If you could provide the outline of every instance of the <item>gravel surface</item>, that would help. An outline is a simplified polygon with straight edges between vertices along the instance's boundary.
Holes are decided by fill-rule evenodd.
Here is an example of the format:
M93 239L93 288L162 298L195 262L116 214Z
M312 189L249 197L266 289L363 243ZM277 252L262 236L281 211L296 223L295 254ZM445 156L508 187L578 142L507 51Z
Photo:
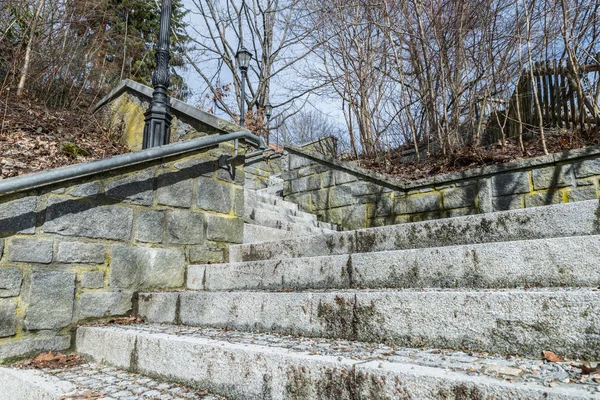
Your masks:
M140 399L151 400L169 400L184 399L217 400L225 398L219 396L211 395L206 392L194 390L180 385L164 382L137 374L126 372L115 368L93 363L85 363L76 366L54 369L40 369L45 373L76 385L78 389L76 393L69 393L61 399L68 400L90 399L105 400L135 400Z
M441 349L427 349L396 347L379 344L317 338L306 338L266 333L251 333L219 329L155 324L137 324L133 325L119 325L117 327L153 333L161 333L182 336L190 336L234 343L249 344L283 348L309 354L334 356L364 361L381 360L441 368L475 376L484 375L514 382L531 382L550 387L578 385L596 394L600 394L600 370L585 375L578 366L585 364L580 360L567 360L563 362L549 362L545 360L476 352L464 352ZM587 367L595 367L597 362L585 363Z

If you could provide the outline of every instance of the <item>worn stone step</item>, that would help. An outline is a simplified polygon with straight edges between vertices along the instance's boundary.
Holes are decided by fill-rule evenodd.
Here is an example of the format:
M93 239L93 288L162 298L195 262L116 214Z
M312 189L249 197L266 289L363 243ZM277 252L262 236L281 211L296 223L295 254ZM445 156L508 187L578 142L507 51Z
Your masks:
M283 198L279 196L251 190L245 190L245 200L248 204L252 204L254 205L264 203L262 204L267 204L279 206L289 208L294 210L298 210L298 205L294 203L283 200Z
M276 242L230 246L230 261L234 262L273 259L279 259L344 254L468 244L573 236L594 235L600 234L600 211L598 199L580 202L469 216L351 231L330 233L321 237L307 237L283 240Z
M513 290L360 290L309 292L187 292L171 293L161 292L140 294L137 309L138 315L148 322L160 322L253 331L273 331L301 336L338 338L412 346L423 346L537 356L548 349L565 356L600 360L600 291L589 289L553 289Z
M246 222L249 223L288 231L307 232L314 232L313 228L324 229L319 227L318 221L292 216L290 215L284 216L264 210L259 209L255 209L255 212L250 215Z
M79 365L61 366L54 368L44 367L40 369L0 368L0 399L5 400L74 400L87 399L118 400L156 399L167 400L188 399L211 400L223 399L223 397L212 395L177 384L165 382L164 378L154 379L138 374L128 372L109 366L86 362Z
M214 393L233 398L255 399L409 399L600 399L596 383L571 366L571 362L547 364L538 359L510 358L486 354L468 354L437 349L425 350L395 347L355 342L286 337L270 334L250 334L242 332L160 325L136 325L132 326L80 327L77 332L77 350L99 362L157 377L165 376L187 385L204 387Z
M505 288L579 286L587 287L600 286L600 235L575 237L542 239L524 241L487 243L481 244L367 253L355 253L350 255L328 256L218 264L189 265L187 275L187 288L193 290L285 290L373 288Z
M244 228L243 243L253 243L262 242L298 237L305 233L300 233L292 231L286 231L279 229L252 224L244 224Z
M260 212L262 211L270 213L275 214L284 218L289 216L294 217L298 217L302 218L307 221L316 221L317 217L316 215L300 211L285 207L270 205L272 204L261 204L255 205L245 204L244 217L249 217L256 212Z

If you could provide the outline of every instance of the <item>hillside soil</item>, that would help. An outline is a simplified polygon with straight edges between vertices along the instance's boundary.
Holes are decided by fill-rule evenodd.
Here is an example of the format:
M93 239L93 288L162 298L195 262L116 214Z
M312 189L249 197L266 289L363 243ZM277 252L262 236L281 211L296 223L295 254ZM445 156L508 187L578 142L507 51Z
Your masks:
M128 152L127 148L108 136L107 131L96 117L86 110L75 110L53 109L31 99L7 96L5 91L0 98L0 179L55 168L72 164L97 160Z
M498 144L486 147L474 146L469 146L456 150L445 156L438 154L423 159L419 162L413 161L408 162L402 160L402 152L408 148L395 149L372 158L361 157L347 160L354 161L361 167L403 179L408 179L412 180L425 178L445 173L458 172L488 165L495 165L532 157L543 156L544 152L542 142L538 135L528 140L524 141L525 153L521 149L518 138L508 140L504 146ZM561 133L555 132L545 136L547 148L549 154L596 145L600 145L600 128L581 132L565 132Z

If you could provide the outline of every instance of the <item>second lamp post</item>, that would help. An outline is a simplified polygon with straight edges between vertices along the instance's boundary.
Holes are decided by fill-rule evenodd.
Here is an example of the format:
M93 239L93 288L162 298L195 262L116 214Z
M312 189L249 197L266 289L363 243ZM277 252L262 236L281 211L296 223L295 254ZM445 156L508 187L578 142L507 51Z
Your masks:
M240 109L241 113L240 118L240 126L245 127L245 89L247 77L247 73L251 59L252 59L252 54L243 46L237 51L236 55L236 59L242 76L241 93L241 104Z

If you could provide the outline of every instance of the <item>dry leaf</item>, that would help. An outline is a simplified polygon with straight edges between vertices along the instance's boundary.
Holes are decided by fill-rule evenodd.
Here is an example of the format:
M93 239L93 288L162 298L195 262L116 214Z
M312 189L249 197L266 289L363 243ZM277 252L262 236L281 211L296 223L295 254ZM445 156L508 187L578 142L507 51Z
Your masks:
M563 362L564 360L559 357L554 353L551 351L543 351L544 358L548 361L551 362Z
M572 367L577 368L582 370L582 374L586 374L587 375L594 373L600 372L600 364L598 364L594 367L589 366L585 364L581 364L579 365L575 364L571 364Z

